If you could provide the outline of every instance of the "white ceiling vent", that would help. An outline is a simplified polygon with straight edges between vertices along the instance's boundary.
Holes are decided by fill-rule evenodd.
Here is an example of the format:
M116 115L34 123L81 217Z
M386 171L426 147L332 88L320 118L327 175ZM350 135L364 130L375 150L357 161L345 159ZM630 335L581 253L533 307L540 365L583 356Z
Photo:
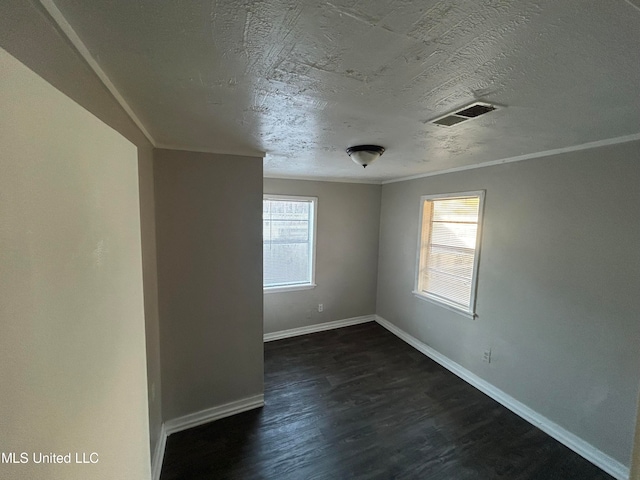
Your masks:
M470 104L455 112L450 113L432 120L431 123L441 126L449 127L478 117L497 109L497 107L488 103L478 102Z

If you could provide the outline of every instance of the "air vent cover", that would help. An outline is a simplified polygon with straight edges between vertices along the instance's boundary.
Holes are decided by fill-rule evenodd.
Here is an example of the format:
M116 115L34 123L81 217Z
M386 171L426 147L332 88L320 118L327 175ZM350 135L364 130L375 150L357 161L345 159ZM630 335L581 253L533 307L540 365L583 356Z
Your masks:
M472 118L482 115L495 110L495 107L490 105L476 104L455 113L457 115Z
M497 107L493 105L481 102L476 102L466 106L459 110L437 118L431 121L431 123L441 126L450 127L462 122L474 119L497 109Z
M447 126L452 126L458 123L468 120L468 118L463 118L453 115L448 115L432 122L433 123L438 125Z

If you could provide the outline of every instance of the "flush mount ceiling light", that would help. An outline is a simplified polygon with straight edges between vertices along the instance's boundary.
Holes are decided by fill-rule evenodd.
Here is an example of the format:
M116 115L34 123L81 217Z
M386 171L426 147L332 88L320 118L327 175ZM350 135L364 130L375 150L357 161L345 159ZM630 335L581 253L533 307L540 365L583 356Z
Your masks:
M365 168L383 154L386 148L380 146L374 145L360 145L347 148L346 152L350 156L353 161L359 165L363 166Z

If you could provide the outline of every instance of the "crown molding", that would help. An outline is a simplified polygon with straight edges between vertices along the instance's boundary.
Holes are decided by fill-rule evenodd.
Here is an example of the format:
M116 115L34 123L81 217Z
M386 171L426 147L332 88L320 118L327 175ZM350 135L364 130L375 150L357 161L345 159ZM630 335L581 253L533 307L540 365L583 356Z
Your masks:
M509 163L545 157L559 154L589 149L635 141L640 139L640 133L590 142L577 145L511 157L498 160L469 165L443 170L386 180L381 182L383 185L445 174L487 167Z
M257 151L233 152L225 151L203 147L190 147L172 144L157 143L154 147L158 149L182 151L197 153L204 153L222 155L249 156L247 157L263 158L266 156L265 152Z
M63 34L89 66L131 119L153 146L156 147L156 142L144 125L120 93L111 80L91 54L89 50L59 9L55 4L53 0L39 0L40 3L47 12Z
M321 182L342 183L359 184L382 185L382 180L352 178L334 177L322 177L300 176L272 175L270 174L264 174L262 178L269 179L287 180L308 181Z

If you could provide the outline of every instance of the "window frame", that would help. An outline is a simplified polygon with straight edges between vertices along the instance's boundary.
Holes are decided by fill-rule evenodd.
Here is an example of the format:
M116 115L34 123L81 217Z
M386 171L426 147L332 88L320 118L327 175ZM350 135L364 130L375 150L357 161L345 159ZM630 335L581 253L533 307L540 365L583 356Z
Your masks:
M479 190L475 191L470 191L450 193L424 195L420 197L420 205L418 223L418 235L415 273L413 294L418 298L442 307L472 319L477 318L476 308L478 277L479 264L481 252L483 225L483 218L485 194L485 190ZM424 209L426 201L430 201L451 199L467 197L479 197L477 230L471 288L469 306L467 310L454 302L428 293L420 290L420 286L422 247L422 237L424 229L423 225L424 215Z
M282 285L264 286L264 261L263 264L263 294L276 293L313 289L317 286L315 281L316 267L317 235L317 215L318 197L297 195L277 194L263 194L263 200L288 201L310 202L313 206L310 210L310 220L312 235L310 239L311 240L309 260L310 264L310 282ZM264 236L263 238L263 246L264 244Z

